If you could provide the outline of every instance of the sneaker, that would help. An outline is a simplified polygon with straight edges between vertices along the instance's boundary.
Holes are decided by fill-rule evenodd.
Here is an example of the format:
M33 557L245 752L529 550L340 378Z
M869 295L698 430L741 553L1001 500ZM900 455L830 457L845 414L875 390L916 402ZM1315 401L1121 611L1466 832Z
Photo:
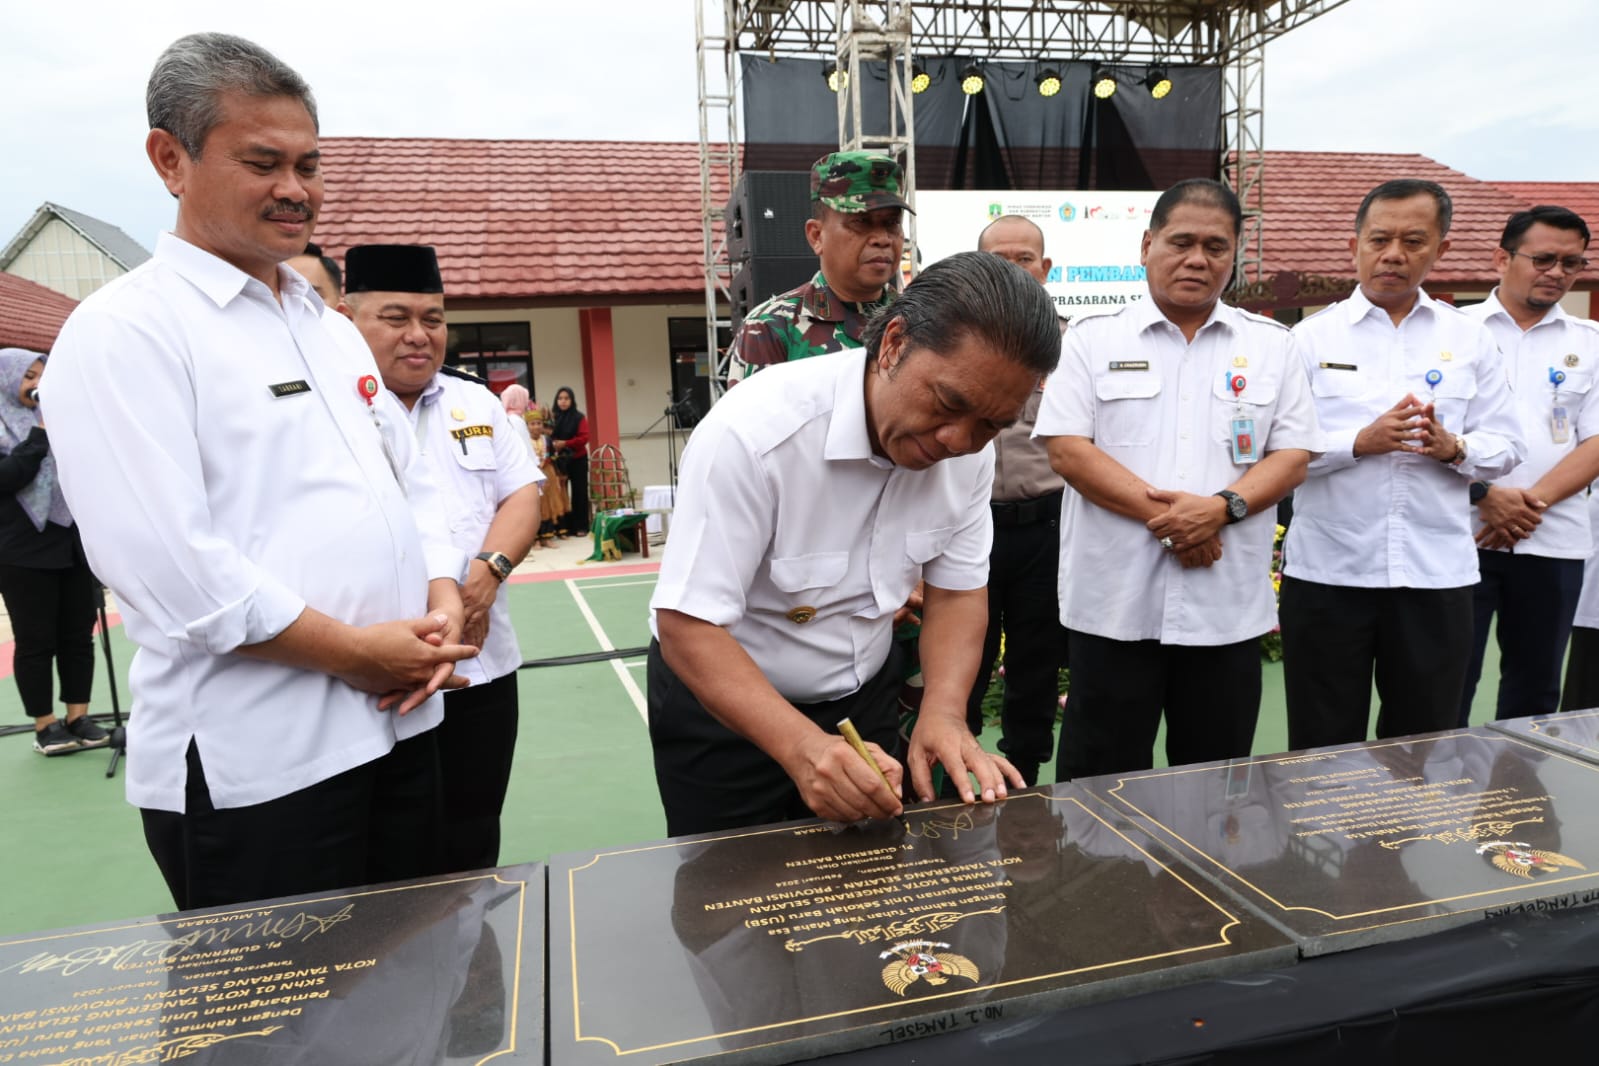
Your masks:
M110 735L102 728L85 715L73 720L68 720L65 727L68 733L79 740L83 749L106 747L110 742Z
M54 756L68 754L78 751L83 747L82 741L67 730L61 722L57 721L47 726L44 730L35 732L34 751L46 756Z

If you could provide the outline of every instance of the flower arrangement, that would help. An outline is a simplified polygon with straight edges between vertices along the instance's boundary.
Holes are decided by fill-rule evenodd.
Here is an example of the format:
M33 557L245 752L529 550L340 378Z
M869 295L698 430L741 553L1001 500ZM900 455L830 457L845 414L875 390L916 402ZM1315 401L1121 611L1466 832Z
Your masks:
M1275 597L1280 603L1280 592L1283 564L1283 545L1287 527L1276 524L1270 566L1270 575ZM1262 636L1261 641L1262 654L1265 660L1278 663L1283 657L1280 624L1274 623L1270 632Z

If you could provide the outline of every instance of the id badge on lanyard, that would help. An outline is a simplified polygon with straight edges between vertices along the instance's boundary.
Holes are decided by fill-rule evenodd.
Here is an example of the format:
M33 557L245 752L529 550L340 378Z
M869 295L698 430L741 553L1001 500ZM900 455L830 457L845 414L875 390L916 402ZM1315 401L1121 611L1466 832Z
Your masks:
M1550 422L1552 442L1556 444L1568 444L1571 439L1571 423L1568 409L1559 403L1559 388L1566 378L1564 371L1549 367L1549 378L1552 388L1552 404Z
M1235 401L1229 435L1233 463L1243 465L1252 464L1259 459L1254 418L1245 414L1240 398L1247 385L1247 379L1241 374L1229 373L1226 378L1227 386L1233 394Z

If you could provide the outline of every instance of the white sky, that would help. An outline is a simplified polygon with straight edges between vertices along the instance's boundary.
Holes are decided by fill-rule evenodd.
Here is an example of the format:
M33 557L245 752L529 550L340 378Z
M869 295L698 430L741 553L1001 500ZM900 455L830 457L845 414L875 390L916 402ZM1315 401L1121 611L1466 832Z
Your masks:
M238 33L271 49L308 79L317 95L325 135L693 141L697 136L693 0L461 0L417 8L359 0L289 9L174 0L133 5L107 0L82 0L59 9L33 7L26 16L8 15L0 39L0 65L8 90L3 122L7 151L0 153L0 246L11 239L41 202L50 200L118 225L149 248L174 209L143 156L143 87L154 57L175 37L202 29ZM1594 42L1599 41L1599 4L1591 0L1351 0L1267 48L1266 141L1268 149L1419 152L1481 179L1599 180L1599 112L1588 89Z

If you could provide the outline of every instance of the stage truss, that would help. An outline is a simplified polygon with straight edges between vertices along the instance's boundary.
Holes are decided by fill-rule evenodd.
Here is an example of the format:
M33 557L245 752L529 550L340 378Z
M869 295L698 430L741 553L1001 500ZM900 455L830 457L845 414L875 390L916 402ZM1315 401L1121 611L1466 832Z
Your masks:
M733 269L720 228L724 204L712 201L713 174L724 172L731 190L739 178L737 79L740 54L833 58L849 75L847 91L838 93L839 148L888 150L905 162L909 199L914 206L914 95L910 90L913 56L969 56L975 60L1044 60L1130 64L1214 65L1224 68L1222 173L1244 204L1245 225L1234 281L1239 286L1262 280L1264 211L1264 47L1269 42L1349 0L914 0L696 0L696 16L700 151L707 343L716 358L711 393L718 395L725 377L725 354L717 347L718 331L731 325L719 309L729 305ZM861 114L859 65L870 60L889 60L889 115L869 116ZM906 243L914 249L914 221L911 217Z

